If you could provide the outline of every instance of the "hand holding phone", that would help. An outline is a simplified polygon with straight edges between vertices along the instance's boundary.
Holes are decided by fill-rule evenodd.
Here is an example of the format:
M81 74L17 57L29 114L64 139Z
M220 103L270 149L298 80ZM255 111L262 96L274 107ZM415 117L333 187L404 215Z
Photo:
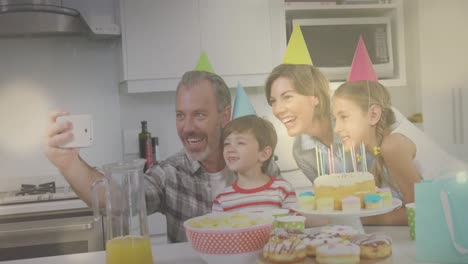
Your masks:
M61 116L57 117L56 122L64 122L68 121L72 123L72 129L71 131L74 137L72 141L59 147L66 148L82 148L91 146L93 142L93 121L91 115L67 115L65 116Z

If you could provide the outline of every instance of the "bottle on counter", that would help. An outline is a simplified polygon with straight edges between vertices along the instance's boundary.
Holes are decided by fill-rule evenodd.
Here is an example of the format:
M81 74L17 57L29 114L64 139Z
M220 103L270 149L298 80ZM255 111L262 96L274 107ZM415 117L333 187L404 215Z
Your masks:
M160 159L159 142L158 137L152 137L152 143L153 157L155 162L159 162L160 160Z
M151 134L148 130L147 125L147 121L141 121L141 125L142 129L140 133L139 134L139 148L140 158L146 159L146 163L144 169L145 172L152 164L153 160L152 143Z

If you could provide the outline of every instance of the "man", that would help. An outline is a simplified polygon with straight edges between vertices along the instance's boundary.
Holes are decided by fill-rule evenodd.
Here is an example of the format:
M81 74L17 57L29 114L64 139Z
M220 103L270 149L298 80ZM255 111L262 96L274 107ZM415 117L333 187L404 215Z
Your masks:
M183 222L190 218L211 212L212 203L216 194L235 180L235 175L226 168L222 153L222 129L230 119L231 107L231 96L228 88L222 78L215 74L203 71L189 71L184 74L178 85L176 93L176 122L177 132L184 146L184 150L175 154L157 165L150 168L145 175L145 192L148 214L160 212L166 215L168 240L172 243L186 241ZM80 158L78 149L63 149L58 146L70 142L73 136L70 131L71 124L60 124L56 122L56 118L67 113L53 113L51 117L46 152L48 159L56 166L80 197L90 206L92 197L91 186L94 181L103 177L101 173L89 165ZM279 176L279 171L275 164L271 163L268 171L268 175Z

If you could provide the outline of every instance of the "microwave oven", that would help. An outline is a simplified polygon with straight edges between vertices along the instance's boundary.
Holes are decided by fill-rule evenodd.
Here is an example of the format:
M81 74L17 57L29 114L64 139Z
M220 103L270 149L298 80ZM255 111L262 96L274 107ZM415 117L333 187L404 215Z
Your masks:
M394 77L394 62L392 46L391 20L387 17L360 17L358 18L326 18L292 19L292 25L299 24L311 57L313 64L321 70L327 77L331 81L346 81L358 42L360 36L362 36L377 75L379 79L389 79ZM292 31L290 27L289 36Z

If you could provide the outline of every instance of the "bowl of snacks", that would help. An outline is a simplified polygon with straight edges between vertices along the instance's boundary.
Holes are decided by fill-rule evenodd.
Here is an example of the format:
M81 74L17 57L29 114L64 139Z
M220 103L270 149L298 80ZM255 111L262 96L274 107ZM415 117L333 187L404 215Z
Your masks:
M251 213L212 213L202 216L192 218L184 222L185 231L189 242L195 251L208 263L254 263L259 253L268 240L270 234L273 229L273 219L270 215Z

